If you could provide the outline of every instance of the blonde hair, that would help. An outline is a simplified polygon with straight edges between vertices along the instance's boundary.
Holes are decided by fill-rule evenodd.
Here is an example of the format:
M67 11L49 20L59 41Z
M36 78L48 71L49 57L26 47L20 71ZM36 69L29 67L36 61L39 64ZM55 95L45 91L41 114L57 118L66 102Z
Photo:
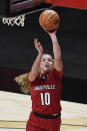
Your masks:
M18 76L14 78L14 80L19 86L20 84L21 90L22 92L26 94L31 94L29 81L28 80L28 73L24 73L24 74Z
M53 56L51 54L47 53L43 53L43 55L41 56L47 55L51 56L52 60L53 58Z

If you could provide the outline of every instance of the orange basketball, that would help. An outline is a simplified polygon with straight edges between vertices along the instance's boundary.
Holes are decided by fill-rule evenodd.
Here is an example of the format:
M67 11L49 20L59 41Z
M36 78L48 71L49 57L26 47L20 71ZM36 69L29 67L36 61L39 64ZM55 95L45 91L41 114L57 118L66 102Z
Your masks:
M50 10L46 10L41 13L39 17L39 23L43 29L49 32L51 32L55 30L59 27L60 19L59 15L56 11L49 9Z

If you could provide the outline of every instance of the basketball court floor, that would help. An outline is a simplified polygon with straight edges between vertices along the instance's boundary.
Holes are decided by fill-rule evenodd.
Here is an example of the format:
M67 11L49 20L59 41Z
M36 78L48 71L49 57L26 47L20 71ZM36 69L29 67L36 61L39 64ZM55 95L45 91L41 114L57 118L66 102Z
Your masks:
M25 131L27 119L28 119L31 109L31 100L30 96L26 95L13 93L2 91L0 91L0 131ZM87 131L87 105L85 104L76 103L67 101L61 101L62 109L62 120L61 131Z

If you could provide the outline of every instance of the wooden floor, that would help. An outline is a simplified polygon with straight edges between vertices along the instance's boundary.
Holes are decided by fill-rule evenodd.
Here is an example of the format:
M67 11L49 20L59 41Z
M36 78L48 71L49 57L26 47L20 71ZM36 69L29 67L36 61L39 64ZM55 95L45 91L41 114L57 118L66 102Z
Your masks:
M30 96L21 94L12 93L8 92L0 91L0 129L6 128L17 129L25 129L26 125L26 122L29 116L31 109L31 100ZM65 101L61 101L62 109L62 120L61 131L87 131L87 106L86 104L82 104L76 103Z

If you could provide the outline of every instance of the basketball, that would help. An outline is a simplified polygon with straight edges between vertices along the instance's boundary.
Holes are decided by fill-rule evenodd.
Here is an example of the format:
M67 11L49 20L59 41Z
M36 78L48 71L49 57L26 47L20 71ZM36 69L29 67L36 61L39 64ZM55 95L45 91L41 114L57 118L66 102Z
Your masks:
M59 27L60 19L59 15L56 11L49 9L50 10L46 10L41 13L39 17L39 23L42 28L46 31L51 32L55 30Z

